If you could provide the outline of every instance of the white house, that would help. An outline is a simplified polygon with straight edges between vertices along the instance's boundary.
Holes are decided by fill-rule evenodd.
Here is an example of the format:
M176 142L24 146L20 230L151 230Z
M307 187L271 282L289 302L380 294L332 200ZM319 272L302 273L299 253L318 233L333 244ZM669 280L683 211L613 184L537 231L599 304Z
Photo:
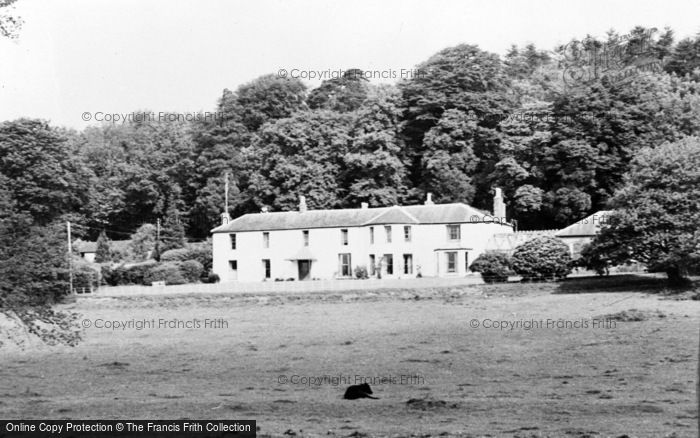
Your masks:
M607 222L612 211L606 210L601 210L557 232L555 236L565 242L569 248L571 257L575 259L579 258L582 248L587 244L591 242L600 231L601 227Z
M213 270L223 282L230 281L252 282L268 280L289 279L300 280L353 278L356 267L365 267L370 276L385 278L413 278L417 276L460 276L467 275L469 264L485 250L486 243L493 234L512 231L512 226L505 221L505 210L500 189L496 189L494 216L462 203L433 205L429 195L424 205L369 208L364 202L361 208L332 210L308 210L302 195L298 211L247 214L230 221L225 217L222 225L213 230Z
M80 255L80 256L89 262L94 262L96 253L97 243L89 241L85 241L78 239L73 243L73 247Z

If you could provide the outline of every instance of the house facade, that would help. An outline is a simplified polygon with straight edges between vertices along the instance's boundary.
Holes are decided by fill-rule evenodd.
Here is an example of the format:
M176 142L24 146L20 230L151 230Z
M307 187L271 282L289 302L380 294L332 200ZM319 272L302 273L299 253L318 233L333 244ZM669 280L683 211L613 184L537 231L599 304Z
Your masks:
M328 210L307 210L304 197L300 197L299 211L285 212L265 212L244 215L231 221L225 216L222 225L212 230L213 256L213 270L223 282L232 281L249 282L283 280L344 279L355 278L357 268L364 268L371 278L400 278L465 276L468 272L468 267L485 249L487 241L496 233L512 232L512 226L505 221L505 210L500 190L496 190L493 216L463 203L433 204L429 195L425 205L370 208L365 204L356 209Z
M557 232L555 236L568 245L572 259L578 259L584 246L590 243L600 231L601 227L607 222L612 211L603 210L595 213Z

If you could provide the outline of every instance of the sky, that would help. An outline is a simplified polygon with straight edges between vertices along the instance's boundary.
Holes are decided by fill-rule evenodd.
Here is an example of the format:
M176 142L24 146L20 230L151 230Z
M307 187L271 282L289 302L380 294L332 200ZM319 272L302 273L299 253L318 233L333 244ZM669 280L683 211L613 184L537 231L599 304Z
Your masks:
M352 68L382 72L386 77L371 82L394 82L439 50L462 43L478 44L482 49L503 55L511 45L533 43L545 50L589 34L602 37L611 27L623 35L637 25L659 28L672 27L678 39L700 34L700 0L586 0L582 1L544 0L519 1L487 0L359 0L349 1L317 0L118 0L18 0L15 9L25 22L18 40L0 40L0 121L26 117L45 118L55 125L80 129L95 122L96 114L125 114L142 110L188 114L214 110L224 88L233 89L260 76L285 70L288 76L301 76L311 88L321 82L305 78L313 73ZM82 120L85 111L92 115L89 122Z

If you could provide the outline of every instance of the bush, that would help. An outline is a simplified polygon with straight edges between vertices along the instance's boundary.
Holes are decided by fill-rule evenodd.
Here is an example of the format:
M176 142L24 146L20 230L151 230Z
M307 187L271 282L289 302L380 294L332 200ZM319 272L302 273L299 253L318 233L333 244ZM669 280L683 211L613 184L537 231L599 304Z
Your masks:
M125 284L123 279L124 275L124 271L121 266L114 267L108 263L100 264L102 283L111 286L116 286L120 285Z
M367 269L365 266L356 266L354 272L356 278L361 279L368 279L369 277Z
M193 283L198 282L201 277L207 272L203 268L202 264L195 260L187 260L178 264L183 275L188 283Z
M205 278L212 268L212 254L211 245L206 242L202 243L190 244L185 248L172 249L164 252L160 255L160 260L164 262L183 262L189 260L195 260L201 264L203 268L200 277Z
M217 283L221 280L218 274L211 272L209 272L207 276L202 280L205 283Z
M192 259L190 256L190 252L188 248L179 248L177 249L173 249L163 252L160 257L160 261L165 262L180 262Z
M554 237L542 236L526 242L516 248L511 259L511 265L514 271L525 280L538 280L555 278L560 279L566 277L571 271L571 258L569 252L568 246L560 240Z
M107 264L103 264L101 268L103 283L111 286L128 285L146 285L150 284L145 279L147 272L157 264L154 260L131 265L122 265L114 266Z
M100 280L100 272L95 268L93 264L87 262L81 258L73 257L73 285L74 289L82 290L84 288L90 290L90 289L94 290L99 286Z
M469 269L473 272L479 272L485 283L506 282L511 271L511 261L508 255L500 253L483 253L470 265Z
M158 281L164 281L170 285L185 284L189 282L183 273L180 266L176 263L172 262L164 262L153 266L147 272L144 278L145 284L151 284Z

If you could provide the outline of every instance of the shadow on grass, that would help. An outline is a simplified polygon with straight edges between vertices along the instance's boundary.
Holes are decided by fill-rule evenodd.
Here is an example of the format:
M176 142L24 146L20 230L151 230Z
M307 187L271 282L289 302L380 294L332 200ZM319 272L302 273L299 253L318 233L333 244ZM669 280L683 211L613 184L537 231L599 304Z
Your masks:
M628 293L635 292L644 293L677 294L700 289L700 281L692 281L681 287L676 287L670 286L667 279L662 277L654 277L630 274L631 275L624 275L578 278L570 278L557 283L558 287L553 293L558 294L593 293L599 292L604 293Z

